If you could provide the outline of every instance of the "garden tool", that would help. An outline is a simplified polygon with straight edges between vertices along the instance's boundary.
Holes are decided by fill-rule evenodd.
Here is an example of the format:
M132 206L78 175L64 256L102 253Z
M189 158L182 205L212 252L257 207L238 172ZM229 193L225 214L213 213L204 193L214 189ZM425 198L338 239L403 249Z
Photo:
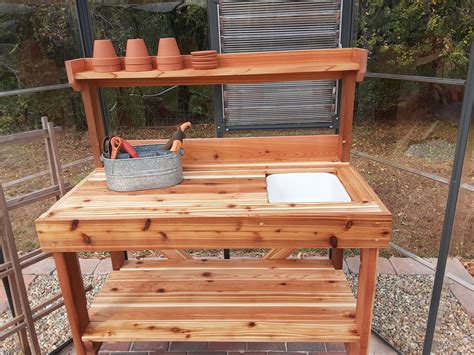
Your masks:
M118 154L121 150L124 151L129 154L131 158L138 158L139 156L135 149L124 139L119 137L114 136L110 140L111 150L110 159L116 159Z
M177 130L165 145L163 149L166 150L170 150L173 146L174 141L179 140L182 144L182 142L185 137L185 131L190 128L192 127L191 122L185 122L179 126Z

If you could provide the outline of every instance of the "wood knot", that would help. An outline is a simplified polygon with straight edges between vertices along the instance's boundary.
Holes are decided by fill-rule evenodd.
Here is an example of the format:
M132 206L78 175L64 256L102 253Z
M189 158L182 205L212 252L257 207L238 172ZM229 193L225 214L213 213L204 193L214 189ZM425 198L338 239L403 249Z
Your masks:
M137 263L135 264L139 265L143 264L143 261L137 261Z
M143 229L143 231L147 231L149 228L151 224L151 219L146 219Z
M256 326L256 323L254 322L249 322L248 324L249 325L247 326L251 328Z
M156 291L158 293L165 293L165 289L161 288Z
M201 276L206 277L210 277L211 276L211 272L205 272L201 274L203 275Z
M112 289L111 287L111 291L118 291L118 288L117 287L113 287Z
M234 204L228 204L227 207L230 208L234 208L237 206Z
M333 248L337 248L337 243L338 245L337 237L333 235L329 238L330 243L332 247Z
M168 237L166 233L162 231L159 231L159 233L163 239L168 239Z
M73 231L77 229L79 222L79 220L75 219L71 222L71 226L70 230Z
M191 336L192 335L188 334L185 336L187 339L191 338Z
M177 333L181 332L181 329L178 327L175 327L171 328L171 330L173 333Z
M349 220L346 225L346 230L350 229L351 228L353 224L352 220Z
M91 244L92 240L91 237L84 233L81 234L83 241L87 244Z

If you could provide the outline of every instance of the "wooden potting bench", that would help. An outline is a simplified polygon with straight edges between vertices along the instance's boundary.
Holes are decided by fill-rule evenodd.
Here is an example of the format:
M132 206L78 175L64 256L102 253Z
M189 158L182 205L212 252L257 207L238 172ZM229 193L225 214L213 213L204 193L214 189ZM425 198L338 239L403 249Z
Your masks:
M364 180L349 163L355 86L365 75L367 52L359 49L335 49L269 53L226 54L219 56L219 69L198 71L191 68L190 59L185 57L185 70L170 72L139 72L94 73L89 59L72 60L66 63L70 84L82 94L97 169L37 220L37 230L43 250L54 255L77 354L95 353L103 341L315 341L344 342L349 353L367 353L371 327L378 250L388 246L392 222L391 214ZM310 136L204 139L189 139L184 142L183 166L185 179L182 184L167 189L120 193L107 190L100 160L100 143L104 134L96 88L104 87L195 85L326 79L343 79L339 134ZM286 172L329 172L337 175L353 200L347 203L270 204L267 199L266 175ZM113 271L88 312L76 252L112 251ZM264 260L194 260L183 250L195 248L271 248ZM342 270L343 248L359 248L361 256L358 296L355 300ZM294 248L308 248L330 248L332 252L329 260L286 260ZM169 260L124 260L123 250L160 249Z

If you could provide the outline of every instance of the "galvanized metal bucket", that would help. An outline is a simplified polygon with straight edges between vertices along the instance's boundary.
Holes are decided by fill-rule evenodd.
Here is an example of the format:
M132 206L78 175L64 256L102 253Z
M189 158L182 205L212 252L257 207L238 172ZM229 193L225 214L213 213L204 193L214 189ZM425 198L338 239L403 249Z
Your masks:
M130 158L130 154L124 153L118 154L117 159L109 159L102 155L106 177L107 186L110 190L123 192L130 191L165 188L176 185L182 182L183 176L181 161L180 157L183 155L183 151L173 152L167 150L163 150L165 144L153 144L149 145L142 145L134 147L140 158Z

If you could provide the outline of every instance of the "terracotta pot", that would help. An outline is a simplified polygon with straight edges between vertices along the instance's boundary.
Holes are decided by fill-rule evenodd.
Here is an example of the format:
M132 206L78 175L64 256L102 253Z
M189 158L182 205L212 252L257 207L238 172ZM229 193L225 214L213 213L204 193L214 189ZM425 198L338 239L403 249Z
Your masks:
M150 63L146 63L148 64L126 64L126 71L131 72L149 71L152 70L152 64Z
M216 61L212 61L214 62L206 62L200 63L192 62L192 66L194 67L205 66L212 66L216 67L218 66L218 62Z
M179 63L181 64L159 64L157 65L157 69L161 71L172 71L181 70L184 68L183 63Z
M125 59L124 59L126 66L127 64L134 65L140 65L147 64L151 63L151 57L125 57Z
M197 57L199 58L192 58L192 63L201 63L218 62L217 57L204 58Z
M129 39L127 42L125 62L125 70L134 72L139 71L147 71L152 70L151 59L147 51L145 43L143 39Z
M112 44L111 40L94 40L94 46L92 64L95 72L107 72L120 71L121 69L120 61L116 54Z
M193 64L193 68L197 70L214 69L218 68L217 67L217 65L204 65L194 66Z
M174 38L160 38L159 43L157 57L173 57L180 56L181 54L177 45L176 39Z
M146 45L143 39L130 39L127 41L126 52L126 57L134 58L141 57L149 57L149 55L147 51Z
M122 69L120 64L116 65L107 65L97 66L93 66L95 72L103 72L107 73L121 71Z
M179 64L183 63L183 59L180 55L180 57L157 57L157 63L160 64L167 64L165 65L172 64Z
M215 50L207 50L203 51L195 51L191 52L191 54L193 57L196 56L202 56L217 55L217 51Z

